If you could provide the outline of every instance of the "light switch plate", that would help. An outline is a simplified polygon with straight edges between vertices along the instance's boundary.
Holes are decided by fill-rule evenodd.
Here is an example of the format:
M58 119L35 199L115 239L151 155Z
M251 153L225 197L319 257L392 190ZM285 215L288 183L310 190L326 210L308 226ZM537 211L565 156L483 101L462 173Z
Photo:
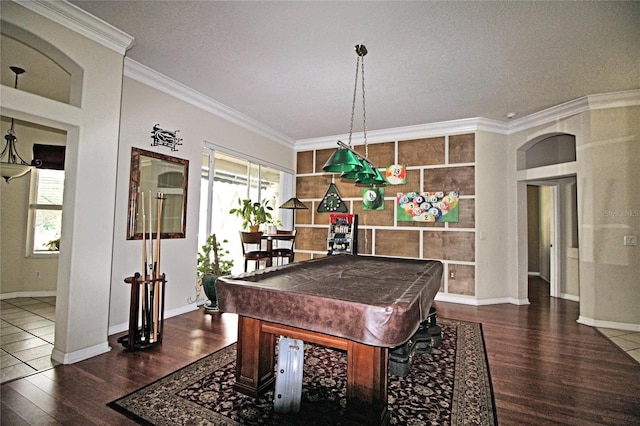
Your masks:
M624 245L627 246L636 246L637 244L637 237L635 236L624 236Z

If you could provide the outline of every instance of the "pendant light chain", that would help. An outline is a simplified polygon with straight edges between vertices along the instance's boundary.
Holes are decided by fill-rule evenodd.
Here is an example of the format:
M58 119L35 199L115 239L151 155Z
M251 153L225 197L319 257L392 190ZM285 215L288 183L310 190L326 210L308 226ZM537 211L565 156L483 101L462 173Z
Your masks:
M362 75L361 81L362 87L362 98L363 120L363 129L365 152L365 158L368 159L367 127L366 126L366 113L365 90L365 80L364 61L364 57L367 53L366 47L362 45L357 45L355 48L357 55L354 89L353 93L351 117L349 135L348 146L352 149L352 137L357 93L358 81L358 75L360 71Z
M355 108L357 91L358 79L358 74L360 67L360 56L358 55L357 59L355 76L354 91L353 90L352 107L350 125L348 144L349 148L352 148L352 138L353 128L355 113Z
M386 182L385 178L380 171L368 158L368 146L366 112L365 75L364 64L364 56L368 53L366 48L363 44L359 44L354 47L357 55L355 78L352 105L348 144L346 144L341 141L337 142L339 148L331 155L322 168L324 172L332 173L332 184L334 178L333 173L340 173L341 180L355 180L356 186L385 186ZM362 98L363 132L365 153L363 155L354 150L352 146L352 141L356 102L357 98L358 80L360 72L362 75Z
M365 150L365 158L368 159L368 153L367 132L366 119L365 86L365 82L364 59L364 55L358 57L361 58L362 81L362 93L363 115L363 130Z

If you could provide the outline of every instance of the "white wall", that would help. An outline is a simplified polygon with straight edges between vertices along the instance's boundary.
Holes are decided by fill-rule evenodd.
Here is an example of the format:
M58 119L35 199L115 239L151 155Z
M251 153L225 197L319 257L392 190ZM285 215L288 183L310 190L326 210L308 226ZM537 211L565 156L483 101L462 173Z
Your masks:
M295 168L295 159L293 149L231 123L203 110L129 77L125 77L123 85L120 143L118 158L118 179L116 197L116 211L114 237L114 256L112 270L110 320L109 318L110 333L125 330L128 324L129 286L122 281L141 269L141 241L126 240L126 229L131 147L136 147L189 160L188 202L185 239L162 239L161 269L167 276L165 315L173 315L197 308L194 304L188 304L187 299L194 299L196 282L196 260L199 217L200 178L202 163L202 149L205 140L224 148L245 154L291 170ZM157 123L164 129L179 130L179 135L183 140L177 151L173 153L168 147L151 147L151 128Z
M38 5L2 2L2 20L27 38L45 41L43 53L56 58L65 57L80 70L82 88L72 87L71 100L81 93L80 108L3 86L2 91L3 114L68 131L65 169L65 188L61 246L58 274L55 345L52 357L59 362L73 362L108 350L107 335L115 197L116 168L123 55L46 18L27 8ZM72 86L79 81L72 78Z
M505 219L510 218L509 205L506 201L506 195L509 191L508 170L514 167L514 163L505 150L506 136L479 130L476 135L475 170L476 184L475 213L476 227L476 297L480 303L492 303L493 299L500 298L504 303L508 299L518 299L517 290L505 272L509 270L510 258L510 243L515 240L514 235L509 235L508 229L505 225Z
M13 179L7 184L3 179L0 183L0 237L0 262L1 266L0 287L3 298L14 297L28 297L38 295L50 295L55 294L57 285L58 261L58 255L51 255L36 257L27 257L27 235L30 186L32 182L33 172L22 177ZM18 152L26 161L30 161L32 157L32 148L34 143L50 145L64 145L66 141L66 133L41 126L32 125L16 120L14 127L15 133L18 138L17 146ZM10 126L10 121L3 118L0 128L0 132L4 135Z
M640 331L640 311L638 304L640 297L640 246L623 246L623 235L640 236L640 106L624 108L613 108L592 111L590 115L591 140L587 143L578 145L578 153L582 159L578 182L580 225L580 244L581 322L600 325L635 324Z
M637 306L640 296L640 254L637 247L622 246L623 235L640 235L640 106L613 107L604 106L556 120L549 124L536 126L510 135L508 149L514 158L518 149L541 135L562 132L576 135L576 171L567 165L568 171L577 173L579 240L579 278L580 316L579 321L586 324L640 330L640 310ZM515 218L526 212L526 192L520 192L524 182L518 182L508 201L515 209ZM521 293L526 292L526 264L520 265L526 256L522 249L514 245L513 249L518 259L513 263L519 267L515 275ZM510 224L508 232L518 234L518 224ZM512 181L517 182L518 174L511 171ZM555 174L548 177L562 176L562 167Z
M93 41L55 22L65 20L55 15L52 20L30 10L32 6L39 10L39 4L27 4L28 8L11 2L2 2L3 29L9 28L26 42L38 44L45 54L55 58L72 72L71 106L2 85L2 114L67 131L66 178L61 246L57 284L56 336L53 358L62 363L74 362L109 350L107 339L109 328L118 328L128 321L128 289L122 280L139 269L140 242L126 241L126 226L130 155L132 145L150 149L150 130L156 122L166 129L180 129L184 144L177 155L190 160L187 229L187 238L168 242L163 248L163 269L168 277L166 309L174 313L193 308L186 300L194 294L201 157L202 146L205 140L234 151L244 153L291 170L296 167L293 149L158 90L129 79L123 84L123 55L109 43L104 44ZM110 33L119 43L129 43L127 35ZM65 3L54 5L53 9L74 7ZM103 28L104 32L118 31Z

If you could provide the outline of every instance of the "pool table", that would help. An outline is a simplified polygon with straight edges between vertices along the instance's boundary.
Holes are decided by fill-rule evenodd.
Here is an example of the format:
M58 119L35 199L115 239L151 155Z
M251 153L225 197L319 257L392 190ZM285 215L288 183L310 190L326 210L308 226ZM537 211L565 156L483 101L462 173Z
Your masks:
M405 343L417 330L421 321L427 318L431 304L441 285L443 266L440 261L369 256L336 255L279 266L218 279L216 287L220 311L239 314L235 390L256 398L274 385L275 347L276 336L282 335L347 351L347 415L352 422L366 424L386 424L390 421L387 406L387 377L389 349Z

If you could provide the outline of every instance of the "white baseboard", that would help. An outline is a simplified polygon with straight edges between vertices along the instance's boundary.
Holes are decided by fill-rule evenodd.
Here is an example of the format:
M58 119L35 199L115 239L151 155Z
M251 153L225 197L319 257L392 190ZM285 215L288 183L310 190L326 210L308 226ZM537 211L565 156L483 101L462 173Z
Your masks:
M636 332L640 332L640 324L626 323L607 321L597 320L583 316L579 316L577 321L578 323L594 327L607 328L632 331Z
M559 297L560 298L576 302L579 302L580 300L579 296L565 293L561 293Z
M470 296L446 294L442 293L438 293L436 296L435 301L439 301L451 303L455 303L467 305L480 306L484 305L505 304L526 305L530 304L528 299L520 299L505 297L501 298L481 299L477 299Z
M55 297L57 293L54 289L50 291L26 291L7 293L0 294L0 300L6 300L16 298L42 297Z
M76 351L68 353L64 353L54 348L52 352L51 357L54 361L64 364L70 364L84 360L110 351L111 348L106 341L103 343L86 348Z

